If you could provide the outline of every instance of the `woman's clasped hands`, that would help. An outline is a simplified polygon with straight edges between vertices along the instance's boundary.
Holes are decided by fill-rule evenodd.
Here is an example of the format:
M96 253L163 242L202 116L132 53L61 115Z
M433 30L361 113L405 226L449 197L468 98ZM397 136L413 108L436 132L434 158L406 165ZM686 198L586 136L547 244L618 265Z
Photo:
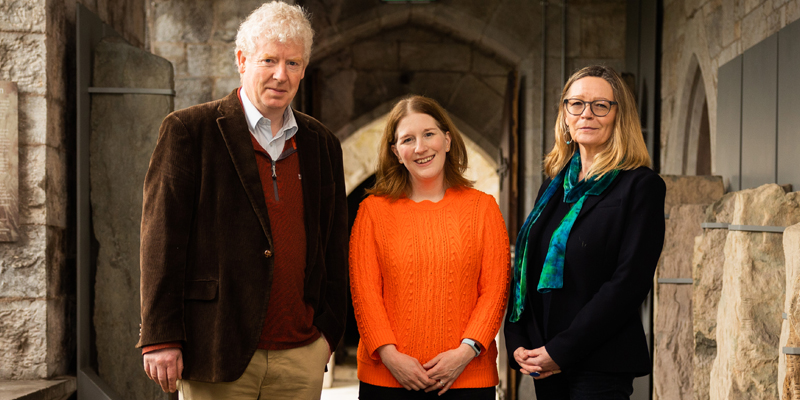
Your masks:
M402 386L407 390L423 391L428 392L439 390L439 396L447 392L475 355L474 351L467 345L463 344L458 347L439 354L425 364L421 364L417 359L402 353L398 351L395 345L389 344L380 347L377 351L383 363Z
M520 372L527 375L531 375L535 379L541 379L546 378L560 372L560 368L550 356L544 346L535 349L529 350L519 347L513 353L515 359L521 368Z

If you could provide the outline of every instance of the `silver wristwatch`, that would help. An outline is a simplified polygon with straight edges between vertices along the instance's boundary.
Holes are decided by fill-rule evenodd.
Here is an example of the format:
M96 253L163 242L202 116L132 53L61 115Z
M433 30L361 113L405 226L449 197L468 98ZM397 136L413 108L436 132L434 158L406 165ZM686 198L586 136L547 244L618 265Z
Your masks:
M464 338L461 342L462 344L466 344L471 347L474 351L475 353L475 357L479 356L481 352L481 351L480 347L476 341L468 338Z

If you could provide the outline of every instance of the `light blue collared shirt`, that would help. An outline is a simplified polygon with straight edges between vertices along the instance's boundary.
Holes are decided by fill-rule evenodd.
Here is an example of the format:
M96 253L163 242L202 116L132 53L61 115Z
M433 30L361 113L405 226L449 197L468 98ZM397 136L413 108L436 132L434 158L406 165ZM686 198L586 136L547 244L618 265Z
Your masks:
M291 106L287 107L283 115L283 125L275 136L272 135L271 122L268 118L264 117L248 98L243 86L240 90L240 94L245 114L250 131L259 143L274 161L278 160L284 148L286 140L290 139L297 133L298 127Z

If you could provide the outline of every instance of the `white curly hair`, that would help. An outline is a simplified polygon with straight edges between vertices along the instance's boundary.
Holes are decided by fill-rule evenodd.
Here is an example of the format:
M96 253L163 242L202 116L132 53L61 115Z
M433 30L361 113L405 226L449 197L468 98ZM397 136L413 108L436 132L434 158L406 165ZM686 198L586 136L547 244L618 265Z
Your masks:
M293 42L304 46L303 59L306 64L309 62L314 32L310 23L310 14L300 6L292 5L279 1L274 1L264 4L255 10L242 22L237 33L235 55L240 51L246 55L251 55L255 52L258 45L267 41L276 41L282 43Z

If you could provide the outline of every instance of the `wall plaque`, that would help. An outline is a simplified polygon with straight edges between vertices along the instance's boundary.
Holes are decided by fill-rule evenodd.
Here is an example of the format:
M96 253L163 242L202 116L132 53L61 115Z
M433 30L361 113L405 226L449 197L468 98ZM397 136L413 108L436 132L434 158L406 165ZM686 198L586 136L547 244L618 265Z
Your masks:
M16 83L8 81L0 81L0 242L10 242L18 240L19 231L18 187L19 183L18 164L18 93Z

